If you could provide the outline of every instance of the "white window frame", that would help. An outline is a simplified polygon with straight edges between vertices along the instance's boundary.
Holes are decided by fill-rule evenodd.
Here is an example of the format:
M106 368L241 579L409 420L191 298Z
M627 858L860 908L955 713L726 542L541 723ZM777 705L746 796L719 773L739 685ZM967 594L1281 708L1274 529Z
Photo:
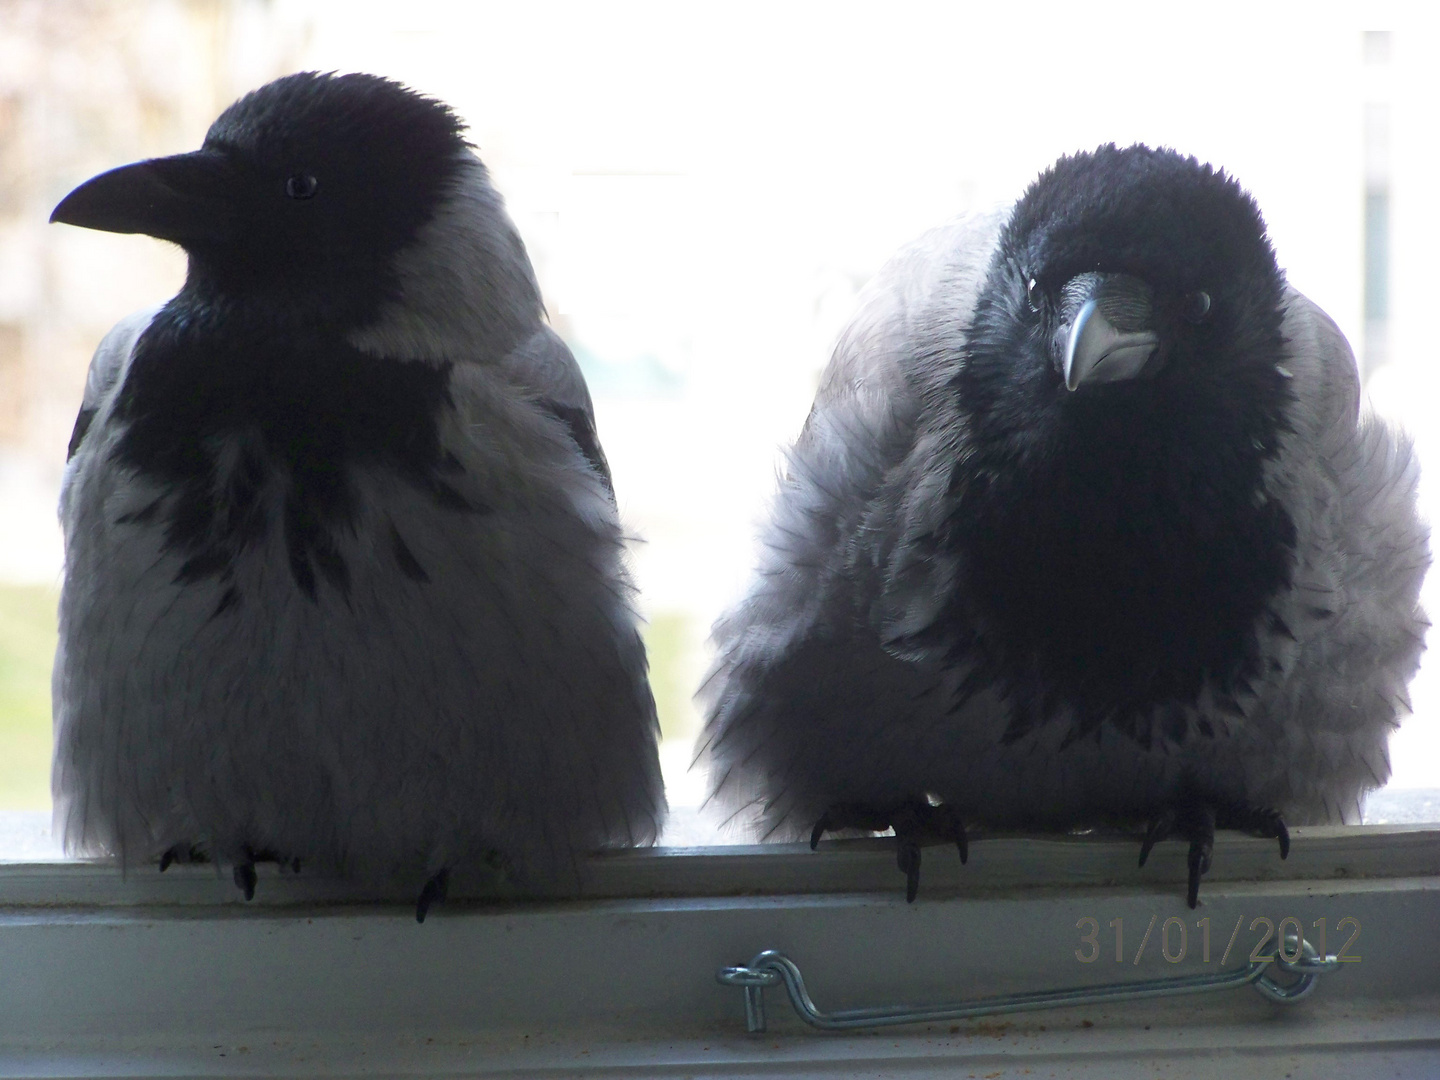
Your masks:
M1184 906L1185 844L1162 843L1142 871L1135 838L994 836L973 842L967 867L947 848L926 848L920 900L907 906L890 840L829 840L814 854L799 844L635 851L592 858L581 896L523 897L505 882L457 874L450 900L417 927L408 893L356 897L345 884L263 868L254 902L245 904L228 877L205 865L121 872L104 862L55 862L0 865L0 1075L326 1075L363 1073L503 1075L961 1075L1017 1074L1144 1075L1158 1057L1196 1070L1214 1056L1242 1049L1297 1075L1365 1075L1394 1065L1398 1075L1432 1076L1440 1066L1440 827L1338 826L1294 829L1290 859L1281 862L1274 842L1222 832L1195 912ZM1358 962L1322 976L1315 995L1296 1005L1273 1005L1246 987L1195 997L839 1035L804 1028L779 990L768 990L768 1033L746 1035L741 990L716 984L715 971L774 947L795 959L821 1009L939 1002L1220 969L1217 955L1236 920L1298 918L1314 942L1313 920L1327 918L1329 953L1340 950L1339 919L1359 919ZM1190 925L1191 956L1170 965L1154 940L1138 965L1131 960L1148 923L1173 918ZM1100 928L1101 960L1086 965L1076 959L1090 918ZM1212 919L1211 965L1199 960L1198 918ZM1110 920L1122 919L1124 961L1116 962Z

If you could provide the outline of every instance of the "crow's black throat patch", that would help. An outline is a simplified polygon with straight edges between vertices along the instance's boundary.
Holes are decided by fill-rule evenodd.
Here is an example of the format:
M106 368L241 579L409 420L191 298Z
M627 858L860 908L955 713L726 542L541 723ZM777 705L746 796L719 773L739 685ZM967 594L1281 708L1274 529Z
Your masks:
M357 521L352 469L357 466L386 466L447 509L471 514L488 510L466 499L452 483L458 462L439 443L438 424L449 403L449 366L378 358L355 349L339 338L294 328L269 336L219 332L218 328L254 325L242 319L222 319L189 300L183 291L143 333L117 401L117 416L127 426L114 451L117 461L162 484L166 496L128 518L135 524L163 521L163 549L181 557L176 581L230 580L237 555L278 527L283 531L290 572L299 590L314 601L322 583L344 596L352 581L336 539ZM264 493L278 479L285 493L280 514L267 508ZM413 555L408 560L397 551L408 577L419 580ZM237 599L226 599L215 614L236 607Z
M1254 680L1266 671L1259 631L1289 632L1270 605L1290 585L1297 534L1286 508L1265 493L1264 473L1290 433L1291 385L1276 366L1286 357L1281 328L1284 283L1253 202L1230 178L1170 151L1107 148L1063 160L1025 194L1004 232L968 334L967 354L950 387L960 453L952 466L948 516L936 541L956 557L962 581L933 630L970 672L962 697L983 686L1000 686L1013 709L1006 739L1013 740L1060 716L1072 717L1071 739L1086 736L1108 722L1146 746L1155 737L1182 742L1204 686L1215 696L1206 725L1212 735L1241 710ZM1077 273L1097 270L1139 275L1155 290L1158 311L1199 287L1214 299L1204 324L1159 321L1157 354L1141 377L1067 391L1054 352L1066 329L1042 306L1026 305L1029 279L1057 287Z

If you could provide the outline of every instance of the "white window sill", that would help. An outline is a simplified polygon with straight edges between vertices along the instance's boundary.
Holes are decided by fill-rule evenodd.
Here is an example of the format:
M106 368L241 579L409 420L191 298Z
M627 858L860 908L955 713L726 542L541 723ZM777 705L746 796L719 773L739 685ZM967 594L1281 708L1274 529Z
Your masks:
M584 898L523 899L501 882L458 879L451 900L417 927L408 894L339 903L342 887L308 877L262 873L255 901L247 906L229 882L204 866L129 873L89 862L0 865L0 1075L594 1075L637 1076L802 1075L1148 1076L1162 1059L1175 1075L1235 1075L1235 1052L1247 1052L1245 1075L1437 1075L1440 1052L1440 829L1373 826L1296 829L1290 859L1281 863L1273 842L1222 834L1195 913L1183 905L1184 845L1160 845L1143 871L1135 867L1138 845L1132 839L999 837L976 841L963 869L952 850L926 849L920 902L908 905L886 840L829 842L816 854L794 845L631 852L592 860ZM1218 955L1233 924L1296 917L1313 941L1313 920L1326 918L1332 954L1344 943L1340 919L1359 919L1358 962L1323 976L1314 996L1293 1006L1273 1005L1248 988L1165 1002L1135 1003L840 1036L805 1029L778 990L767 991L770 1033L745 1035L740 990L716 985L714 971L775 947L797 960L821 1009L900 1003L927 1003L1219 969L1200 960L1197 918L1211 918ZM1153 942L1138 966L1131 959L1149 920L1174 917L1190 924L1187 960L1168 965ZM1087 916L1100 926L1101 959L1082 965L1076 958ZM1125 961L1115 962L1110 919L1125 920Z
M576 893L525 892L488 873L460 867L452 877L450 912L470 901L527 901L852 893L903 894L903 877L897 869L890 839L825 840L817 853L800 843L641 849L598 856L588 861L584 886ZM357 895L353 885L259 864L256 898L247 905L228 877L209 865L175 865L162 874L153 868L122 873L103 860L0 860L0 905L99 906L178 905L245 909L356 902L412 902L413 891L400 888ZM972 838L968 865L961 865L952 847L925 848L921 899L983 896L1037 888L1132 887L1161 896L1182 895L1187 873L1185 844L1173 841L1157 845L1145 868L1138 867L1139 838L1115 836L1033 836L994 834ZM1216 836L1213 865L1202 885L1202 900L1216 884L1231 882L1316 882L1414 877L1440 873L1440 824L1299 827L1291 830L1292 847L1288 860L1279 859L1276 842L1223 831Z

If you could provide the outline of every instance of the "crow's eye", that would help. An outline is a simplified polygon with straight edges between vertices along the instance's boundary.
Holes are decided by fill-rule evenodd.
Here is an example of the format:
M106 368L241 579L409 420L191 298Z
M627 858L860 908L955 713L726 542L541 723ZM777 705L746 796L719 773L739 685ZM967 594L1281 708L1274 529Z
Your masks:
M289 198L297 200L307 200L314 197L318 189L318 181L313 175L305 173L298 173L289 177L285 183L285 193Z
M1027 302L1032 312L1039 313L1043 299L1043 294L1038 282L1035 278L1031 277L1028 281L1026 292L1026 296Z
M1205 320L1211 310L1211 299L1208 293L1204 291L1197 291L1187 295L1184 299L1182 306L1182 315L1188 321L1194 324L1199 324Z

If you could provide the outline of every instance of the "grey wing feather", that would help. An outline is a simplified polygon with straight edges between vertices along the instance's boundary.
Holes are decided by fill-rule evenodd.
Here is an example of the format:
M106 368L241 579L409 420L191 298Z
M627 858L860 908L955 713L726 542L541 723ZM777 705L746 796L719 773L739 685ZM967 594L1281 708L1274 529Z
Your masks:
M133 313L120 321L103 338L94 355L89 367L81 405L67 450L67 461L73 458L95 418L119 385L133 353L135 343L163 305L156 305Z
M756 807L765 828L783 835L803 835L826 805L815 778L833 779L832 790L871 791L880 799L898 780L885 766L902 762L904 755L875 753L876 742L856 735L862 730L880 739L876 700L913 691L910 668L883 650L865 624L886 583L879 571L894 528L876 528L876 518L898 509L895 478L915 459L916 442L930 437L920 426L925 399L959 362L965 331L991 259L1003 214L996 212L965 216L924 235L889 262L863 292L859 312L838 342L802 432L787 458L787 468L760 541L760 569L750 593L712 629L718 657L703 689L710 711L700 757L708 763L717 797L742 815ZM783 712L805 701L804 718Z
M505 358L501 366L516 382L536 393L541 408L565 425L570 437L613 495L613 481L608 463L598 438L592 401L581 369L565 342L549 326L541 326Z
M72 464L76 456L86 444L86 438L98 419L102 426L131 360L137 341L163 305L158 304L135 312L121 320L105 335L92 358L76 421L67 450L67 466ZM68 492L73 469L68 468L61 488L60 515L63 524L70 516Z
M1388 736L1409 706L1405 691L1419 664L1427 622L1418 597L1430 561L1428 528L1417 512L1418 463L1409 437L1362 408L1360 382L1352 350L1333 321L1313 302L1291 289L1283 329L1289 345L1283 370L1291 376L1296 398L1290 417L1293 429L1266 487L1285 505L1298 529L1293 587L1278 607L1290 633L1268 641L1270 656L1283 670L1260 691L1243 744L1257 751L1232 764L1250 792L1262 794L1271 805L1286 806L1294 822L1358 820L1363 792L1381 785L1389 775Z

